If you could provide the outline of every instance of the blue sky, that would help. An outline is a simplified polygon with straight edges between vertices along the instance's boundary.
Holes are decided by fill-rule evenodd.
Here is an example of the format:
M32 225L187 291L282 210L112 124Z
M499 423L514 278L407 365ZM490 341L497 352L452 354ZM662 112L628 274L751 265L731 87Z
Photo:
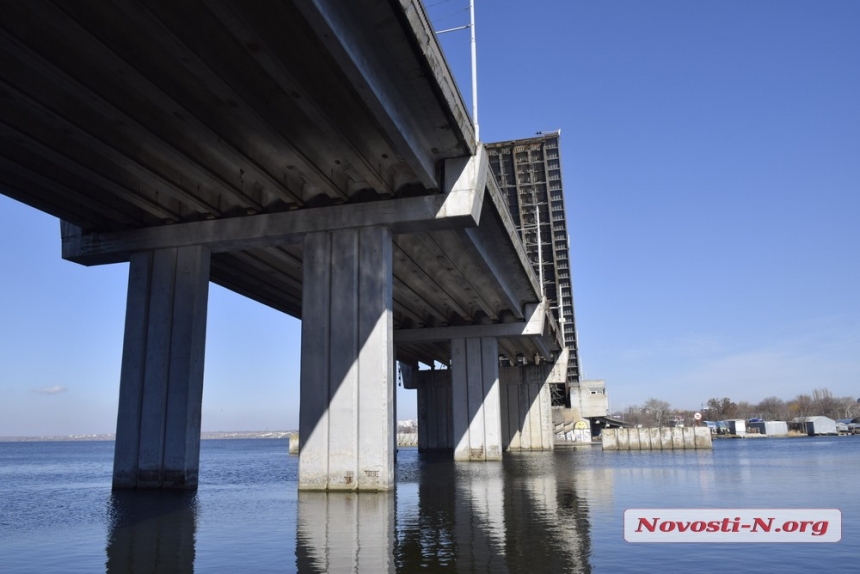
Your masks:
M586 377L605 379L614 408L658 397L680 408L695 408L715 395L754 402L772 394L786 399L825 386L838 396L860 396L860 32L860 3L852 1L639 1L477 0L477 23L481 138L486 142L528 137L539 131L562 129L562 160L570 232L577 326ZM0 195L0 436L114 432L128 265L85 268L60 259L59 222ZM203 430L288 429L298 426L299 322L213 285L210 289ZM468 31L443 35L443 44L467 104L471 105ZM468 23L467 0L427 1L438 30ZM399 418L414 418L414 393L400 393Z

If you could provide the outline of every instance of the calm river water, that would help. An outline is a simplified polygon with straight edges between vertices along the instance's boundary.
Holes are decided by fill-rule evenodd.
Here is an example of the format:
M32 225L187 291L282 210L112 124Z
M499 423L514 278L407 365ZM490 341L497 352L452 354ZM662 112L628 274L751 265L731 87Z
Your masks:
M195 494L110 492L113 442L0 443L0 571L5 573L256 572L528 572L788 572L856 571L860 549L860 437L722 440L709 452L603 452L598 448L547 453L507 454L503 463L453 463L448 456L419 455L414 449L400 449L397 464L398 482L396 493L359 495L297 492L297 457L289 457L287 440L210 440L202 442L200 488ZM836 508L842 510L842 541L828 544L633 544L623 541L622 511L633 508Z

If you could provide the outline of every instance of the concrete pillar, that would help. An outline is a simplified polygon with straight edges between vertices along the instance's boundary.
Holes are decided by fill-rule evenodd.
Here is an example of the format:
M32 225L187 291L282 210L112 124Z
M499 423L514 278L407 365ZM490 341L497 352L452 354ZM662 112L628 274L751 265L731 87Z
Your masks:
M540 365L525 365L500 368L503 448L510 451L533 450L552 450L554 443L550 384L553 384L553 374L556 370L552 364L545 363Z
M394 487L394 367L392 333L392 240L388 228L363 228L354 230L307 234L304 243L300 428L301 439L299 475L299 488L305 490L386 490Z
M165 488L196 489L198 482L200 434L210 253L203 247L183 247L136 253L130 258L128 295L115 449L113 488Z
M457 339L451 340L452 356L452 408L454 439L454 459L459 461L500 460L502 456L501 437L501 418L499 388L498 346L495 337Z
M419 371L413 374L417 391L418 429L418 446L419 452L451 452L454 448L454 437L452 413L452 370Z

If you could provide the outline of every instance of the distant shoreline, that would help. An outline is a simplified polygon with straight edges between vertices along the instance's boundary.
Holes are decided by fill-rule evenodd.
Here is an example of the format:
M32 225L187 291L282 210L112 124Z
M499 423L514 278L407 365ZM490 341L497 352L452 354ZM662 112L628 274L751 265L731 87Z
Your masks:
M38 436L0 436L0 442L59 442L82 441L115 441L115 434L80 434L82 435ZM228 439L288 439L290 434L298 431L219 431L217 432L201 432L201 440Z

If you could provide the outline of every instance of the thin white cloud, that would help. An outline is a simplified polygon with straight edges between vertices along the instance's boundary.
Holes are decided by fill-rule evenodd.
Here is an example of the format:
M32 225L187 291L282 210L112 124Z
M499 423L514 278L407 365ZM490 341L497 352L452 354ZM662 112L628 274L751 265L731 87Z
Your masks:
M65 386L56 385L54 386L46 387L35 389L32 391L38 394L49 395L59 394L65 392L68 390Z

